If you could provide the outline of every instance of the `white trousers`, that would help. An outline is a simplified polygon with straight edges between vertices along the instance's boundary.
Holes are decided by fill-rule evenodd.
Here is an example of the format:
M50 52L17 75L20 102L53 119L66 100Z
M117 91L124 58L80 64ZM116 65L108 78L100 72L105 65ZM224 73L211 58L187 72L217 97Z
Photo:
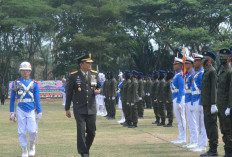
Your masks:
M36 117L35 110L29 111L31 112L26 112L22 110L18 107L17 108L17 112L16 112L18 127L18 131L20 146L27 146L27 139L26 135L28 130L29 136L29 140L30 142L34 142L36 138L36 129L37 131L36 124Z
M66 101L66 93L64 92L62 92L63 100L63 105L65 105Z
M186 116L188 117L186 117L189 130L190 135L190 139L189 143L197 143L198 141L198 134L197 127L196 118L195 111L195 107L191 105L191 102L189 102L185 104L186 106ZM192 111L190 110L191 108L192 110Z
M178 136L178 140L185 140L186 142L186 126L185 111L184 97L182 97L182 100L180 104L181 105L181 109L179 111L178 109L177 102L177 98L173 100L173 107L176 118L177 123L178 127L179 134Z
M118 109L122 109L122 102L120 97L118 100Z
M195 108L196 121L198 133L199 138L198 143L199 146L205 146L206 148L207 144L207 137L204 121L204 117L203 106L201 105L199 105L199 100L194 102L193 103L193 104Z

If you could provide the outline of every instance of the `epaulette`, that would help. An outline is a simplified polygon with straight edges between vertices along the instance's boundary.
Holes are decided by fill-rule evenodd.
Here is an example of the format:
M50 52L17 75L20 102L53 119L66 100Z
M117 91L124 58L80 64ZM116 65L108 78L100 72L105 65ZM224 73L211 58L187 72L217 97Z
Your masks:
M39 83L35 80L32 81L38 84Z
M183 74L183 72L180 72L180 76L184 75Z
M89 71L96 74L98 74L98 72L94 70Z
M71 74L75 74L79 71L73 71L75 72L71 72Z

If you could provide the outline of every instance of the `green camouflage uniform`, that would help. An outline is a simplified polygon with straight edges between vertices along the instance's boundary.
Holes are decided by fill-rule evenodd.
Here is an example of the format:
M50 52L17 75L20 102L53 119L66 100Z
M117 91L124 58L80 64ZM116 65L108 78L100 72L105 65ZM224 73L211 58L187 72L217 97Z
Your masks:
M117 88L117 82L115 78L113 78L109 80L109 92L108 90L109 98L109 107L110 117L114 119L115 118L116 110L116 104Z
M105 100L105 105L107 113L107 117L108 116L110 115L109 106L109 81L110 80L106 79L103 85L103 94L105 97L104 102Z
M158 91L157 93L158 109L159 114L161 118L161 124L164 125L165 125L165 91L166 93L165 88L165 80L163 79L159 81Z
M158 105L157 96L159 89L158 91L159 81L157 78L153 83L152 85L151 94L152 104L154 112L156 118L156 122L159 123L160 121L160 115L158 111Z
M232 71L230 66L228 67L223 67L223 69L219 76L218 82L217 99L218 113L220 125L220 129L223 136L222 139L225 144L224 148L226 153L232 154L232 118L231 114L228 116L225 115L225 112L227 108L232 108L232 78L231 80L232 75Z
M139 117L143 117L144 111L144 100L143 102L144 96L144 83L142 79L139 79L138 82L138 93L139 97L138 108L138 115Z
M145 97L146 107L147 108L151 109L151 91L152 81L148 80L145 82L145 88L144 89L145 93Z
M210 65L205 69L202 80L201 100L201 102L202 106L203 104L204 115L204 119L207 136L209 140L209 146L212 151L217 151L218 141L218 134L217 117L217 113L213 114L211 114L211 105L216 104L217 97L216 92L217 76L215 68L211 65Z
M167 112L167 116L169 121L169 124L172 124L173 120L173 104L172 99L171 84L172 80L169 80L165 82L164 92L165 104Z

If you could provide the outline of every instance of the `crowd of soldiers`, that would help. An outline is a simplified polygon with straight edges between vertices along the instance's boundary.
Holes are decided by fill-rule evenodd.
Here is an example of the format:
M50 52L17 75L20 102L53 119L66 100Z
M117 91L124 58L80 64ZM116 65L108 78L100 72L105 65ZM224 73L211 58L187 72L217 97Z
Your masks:
M144 76L142 73L135 70L129 71L125 71L119 75L119 82L115 78L115 72L108 72L105 76L101 73L100 78L103 89L102 97L106 110L104 116L109 120L115 119L116 107L117 102L122 105L122 118L121 123L124 127L133 128L137 127L139 118L143 118L144 114L144 108L150 109L153 107L154 111L155 121L151 123L158 126L169 127L173 127L173 111L174 111L177 123L179 133L177 140L170 142L173 144L186 144L181 147L187 148L194 152L201 152L206 151L207 143L207 139L208 137L209 150L200 156L218 156L217 148L218 146L218 134L217 117L219 117L220 127L223 138L225 153L225 157L232 157L232 115L230 111L232 107L232 97L228 96L232 94L231 49L223 49L219 51L220 57L220 66L216 72L215 68L212 66L216 59L216 56L213 52L205 51L201 54L194 53L192 57L185 57L182 59L175 57L173 68L174 72L161 70L157 71L153 71L152 75ZM189 129L190 138L188 142L187 128ZM166 118L168 118L168 124L165 123ZM125 115L125 119L123 122L123 115Z

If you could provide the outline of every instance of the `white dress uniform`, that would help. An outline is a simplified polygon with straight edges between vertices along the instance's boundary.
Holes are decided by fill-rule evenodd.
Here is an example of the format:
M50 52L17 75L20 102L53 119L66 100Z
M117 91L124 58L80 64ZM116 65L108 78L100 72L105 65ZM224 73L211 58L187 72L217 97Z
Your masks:
M22 157L28 157L27 144L27 135L26 137L27 131L29 134L29 156L34 156L35 154L35 142L37 131L37 125L38 127L36 120L40 119L42 115L42 110L40 102L40 96L38 83L34 80L29 79L25 80L22 78L20 78L13 83L11 94L10 103L10 108L11 118L14 122L15 120L15 111L18 125L18 133L20 145L22 148ZM31 63L25 62L27 63L23 62L20 66L20 70L30 70L31 68L30 64ZM15 110L15 102L16 98L18 102L16 109L18 110L16 111ZM26 69L27 65L30 68ZM37 113L38 115L35 114Z
M179 134L177 139L176 141L172 141L171 143L176 144L181 144L186 142L186 124L185 113L184 94L185 96L184 88L184 84L183 71L181 70L176 72L171 85L172 95L173 103L173 107L175 114L178 127ZM182 64L183 60L176 57L175 58L174 64Z
M195 109L193 108L192 101L192 84L194 75L194 71L192 68L192 70L188 72L186 77L185 78L185 99L186 113L186 117L189 130L190 136L190 140L188 144L181 147L188 148L193 148L197 147L198 135L196 122ZM194 60L192 57L186 57L185 65L186 64L193 64Z
M192 151L199 152L204 151L206 150L207 142L207 136L204 121L204 116L203 107L201 104L201 90L202 78L204 71L204 69L203 68L199 68L195 73L192 86L192 98L193 106L195 109L196 121L198 133L198 146L195 148L190 150ZM193 56L195 60L198 60L203 58L203 56L199 54L194 53Z

